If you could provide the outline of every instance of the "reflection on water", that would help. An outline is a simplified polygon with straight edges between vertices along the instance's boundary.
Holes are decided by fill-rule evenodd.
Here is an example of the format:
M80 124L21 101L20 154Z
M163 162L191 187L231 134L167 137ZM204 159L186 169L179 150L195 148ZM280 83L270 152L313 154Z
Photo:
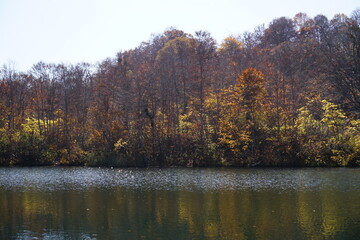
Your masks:
M0 239L228 239L357 239L360 235L360 169L172 169L107 169L85 168L0 168Z

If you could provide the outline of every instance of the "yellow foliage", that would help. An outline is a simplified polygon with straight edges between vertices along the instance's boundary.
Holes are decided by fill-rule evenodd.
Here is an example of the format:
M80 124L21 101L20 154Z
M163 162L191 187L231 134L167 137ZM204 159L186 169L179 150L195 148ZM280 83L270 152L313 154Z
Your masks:
M114 145L114 150L117 151L118 151L127 146L128 142L123 140L121 137Z
M228 51L234 52L233 51L241 50L243 46L243 44L239 41L237 40L233 37L228 37L224 39L224 40L221 44L219 48L220 53L221 52Z
M40 135L41 131L48 128L50 126L54 126L60 124L62 121L62 119L50 120L44 119L46 120L38 119L37 119L33 117L28 117L22 125L22 130L26 133L34 135Z
M240 94L233 89L231 88L225 90L221 93L219 102L220 108L219 126L220 142L228 146L232 152L237 153L242 150L246 150L251 140L250 135L248 122L246 120L246 114L241 104L242 99Z
M160 61L168 56L181 55L185 54L186 52L190 53L193 49L195 43L194 40L186 37L178 37L174 39L167 42L162 49L160 49L156 58L157 61Z
M312 161L325 163L326 157L331 162L341 166L345 166L359 155L360 151L360 120L348 120L344 113L337 105L326 100L322 100L318 97L313 98L308 100L307 105L299 110L299 114L296 122L296 126L299 134L302 139L301 145L302 149L302 154L308 156L309 161Z

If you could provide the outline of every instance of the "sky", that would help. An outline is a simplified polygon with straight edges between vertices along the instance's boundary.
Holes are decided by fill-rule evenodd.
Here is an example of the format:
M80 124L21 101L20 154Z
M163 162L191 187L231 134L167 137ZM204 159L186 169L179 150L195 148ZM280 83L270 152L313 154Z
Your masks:
M312 18L321 13L331 19L336 13L343 13L351 17L351 12L360 7L360 0L238 0L95 0L0 0L0 66L9 65L20 71L30 70L33 65L40 61L48 63L71 63L86 62L95 63L109 57L115 57L117 52L133 49L151 38L151 34L160 34L169 27L173 27L191 34L199 30L208 30L218 43L228 36L236 36L246 31L253 31L255 27L263 24L267 26L272 20L283 16L291 18L297 13L301 12L306 13Z

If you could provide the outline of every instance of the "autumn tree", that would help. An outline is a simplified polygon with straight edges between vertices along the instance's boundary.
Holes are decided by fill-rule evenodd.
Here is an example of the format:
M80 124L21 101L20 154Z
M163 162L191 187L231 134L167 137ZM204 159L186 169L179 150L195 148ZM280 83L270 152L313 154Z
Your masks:
M200 141L200 145L204 144L206 132L204 110L205 91L208 87L207 85L211 83L212 61L214 59L216 51L216 44L215 40L211 37L210 33L205 31L199 31L195 33L195 42L196 40L195 53L196 62L195 64L197 77L196 75L197 84L198 98L197 102L195 106L199 114L200 125L199 134Z
M40 62L36 64L26 73L17 71L7 66L0 68L0 165L51 164L105 166L163 166L176 165L199 166L235 166L280 165L284 166L321 165L342 166L359 165L359 128L360 44L359 9L350 18L343 14L336 15L330 20L321 14L311 18L305 13L298 13L292 19L284 17L274 19L266 28L262 25L250 32L225 38L219 46L209 32L201 31L190 34L175 28L168 28L162 33L156 34L133 49L119 52L114 58L108 58L95 65L85 63L73 64L51 64Z
M222 72L220 77L222 77L220 86L223 88L227 87L236 83L236 79L238 75L242 72L244 65L244 59L245 61L243 50L243 45L240 41L233 37L225 38L218 49L221 67Z
M28 106L29 101L30 81L28 75L18 72L9 66L4 65L0 71L0 82L1 86L0 91L0 105L2 109L2 115L5 119L2 120L6 123L8 129L15 129L20 126L20 125L25 118L26 110Z
M338 166L357 165L359 160L359 149L360 137L359 133L360 127L360 120L349 120L339 106L326 100L322 99L315 95L314 97L310 98L305 106L299 109L299 114L296 123L296 127L298 132L300 149L298 153L304 165L317 166Z
M281 18L274 19L269 25L269 26L264 32L263 41L263 45L272 47L280 44L284 42L290 41L294 38L295 34L294 23L291 19L285 17L281 17Z
M328 72L329 79L340 95L343 103L348 109L353 111L355 114L359 114L360 110L360 69L359 65L360 55L360 45L359 41L360 35L360 28L358 22L343 15L336 15L331 22L332 29L331 33L331 37L328 41L328 47L323 49L324 54L329 67Z

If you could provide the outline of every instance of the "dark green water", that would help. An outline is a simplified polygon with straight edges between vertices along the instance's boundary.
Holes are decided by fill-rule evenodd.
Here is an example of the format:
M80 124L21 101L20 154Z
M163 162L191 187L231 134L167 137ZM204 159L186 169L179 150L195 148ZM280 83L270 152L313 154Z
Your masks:
M355 239L360 239L360 169L107 169L85 168L0 168L0 239L228 239Z

